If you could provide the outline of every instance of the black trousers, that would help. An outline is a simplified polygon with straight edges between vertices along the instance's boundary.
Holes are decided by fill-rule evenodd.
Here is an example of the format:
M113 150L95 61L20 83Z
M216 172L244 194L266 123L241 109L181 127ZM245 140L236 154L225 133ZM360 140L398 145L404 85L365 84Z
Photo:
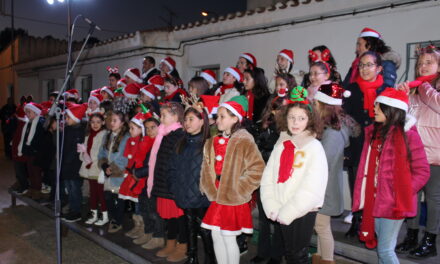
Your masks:
M14 165L16 178L19 183L20 183L20 187L24 190L29 188L29 183L28 178L27 167L26 162L24 162L14 161Z
M308 264L308 252L311 239L315 223L316 216L316 212L310 212L302 217L295 220L289 225L279 225L282 235L284 245L286 264Z
M125 201L119 198L117 193L113 193L109 191L104 191L104 195L109 215L109 218L119 225L122 225L125 209Z
M197 236L200 235L203 243L205 255L205 263L215 263L215 257L212 238L211 231L200 227L202 220L205 215L207 208L192 208L184 210L185 216L187 220L188 238L188 257L193 258L197 258L198 254L198 245Z
M138 199L139 209L144 222L144 233L152 233L154 237L159 238L163 238L165 233L164 220L157 214L156 197L154 196L148 197L146 190L146 188L144 188L141 194Z
M167 239L171 240L176 238L178 242L182 244L188 242L188 234L186 217L183 215L182 217L176 218L166 219L165 221L167 229Z

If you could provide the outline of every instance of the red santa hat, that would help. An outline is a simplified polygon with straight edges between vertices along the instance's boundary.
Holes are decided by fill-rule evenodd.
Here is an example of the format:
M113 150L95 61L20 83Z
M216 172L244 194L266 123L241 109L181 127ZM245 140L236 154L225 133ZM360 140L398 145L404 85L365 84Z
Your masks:
M249 61L254 67L257 67L257 61L254 55L250 53L244 53L240 55L240 57L245 59Z
M123 88L122 93L123 91L124 96L131 99L136 99L138 96L140 88L139 85L140 84L132 83Z
M280 89L279 90L277 95L279 96L277 97L286 97L287 93L287 88L282 88Z
M35 114L40 115L43 113L44 109L44 107L40 104L38 104L33 102L29 102L31 103L27 103L24 107L24 110L30 110L34 112Z
M238 116L240 123L248 110L248 101L246 97L242 95L238 96L232 97L230 101L220 104L219 108L220 107L223 107L231 111L237 118Z
M146 131L145 130L144 122L148 119L154 116L149 112L145 113L140 112L142 113L137 113L130 121L137 125L137 126L141 127L142 131L142 135L145 136Z
M154 75L147 81L149 85L150 84L153 85L161 91L164 89L164 78L159 75Z
M278 55L279 55L285 58L291 63L293 64L294 60L294 54L292 50L286 49L284 49L280 51Z
M143 81L140 77L141 75L139 69L135 68L130 68L125 71L124 76L127 77L131 78L133 80L138 83L142 83Z
M343 87L336 83L328 83L326 84L322 84L319 88L317 92L313 98L317 100L330 105L342 105L343 98L351 96L351 92L347 90L346 91Z
M404 91L398 90L394 88L388 87L376 98L375 103L379 103L383 104L400 109L405 110L403 111L408 112L409 99L407 94Z
M204 107L207 112L209 117L212 118L215 113L216 115L219 104L220 96L206 95L201 95L200 98L202 100Z
M229 67L225 69L224 72L227 72L234 76L234 77L238 82L242 82L243 80L243 74L235 67Z
M107 92L105 93L109 94L113 99L115 95L114 96L114 92L112 88L108 86L105 86L100 89L100 93Z
M155 86L151 84L144 86L140 89L140 92L144 94L154 100L158 96L160 96L160 90Z
M123 79L118 80L117 85L118 88L125 88L127 84L127 82L125 78L121 78Z
M216 79L216 75L214 71L207 69L209 70L204 70L200 75L200 77L204 78L206 81L212 84L216 84L217 83Z
M161 63L165 63L170 69L171 72L174 68L175 70L176 64L176 63L171 57L167 57L163 59L162 58Z
M92 93L89 98L88 102L93 101L97 103L99 105L103 100L103 96L101 94L97 93Z
M360 37L372 37L376 38L381 39L381 34L373 29L366 27L361 31L361 32L359 36Z
M45 101L39 104L44 107L42 108L47 110L50 109L52 107L53 103L52 101Z
M16 114L17 119L23 122L28 122L29 120L26 115L24 109L24 107L23 106L19 106L16 111L15 116Z
M73 120L77 123L80 123L83 118L84 118L87 108L88 107L84 104L71 104L66 111L66 114Z
M77 89L69 89L71 90L67 90L65 93L65 96L68 98L73 98L78 99L79 97L79 93Z

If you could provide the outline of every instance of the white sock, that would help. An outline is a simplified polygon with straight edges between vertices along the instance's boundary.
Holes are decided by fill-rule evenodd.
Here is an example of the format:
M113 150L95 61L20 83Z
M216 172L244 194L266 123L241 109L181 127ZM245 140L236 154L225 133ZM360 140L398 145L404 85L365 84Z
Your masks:
M227 252L228 264L239 264L240 260L240 254L239 247L237 243L236 236L223 236L223 240L225 244L226 250Z
M228 264L228 258L225 244L223 240L223 236L221 235L220 231L215 230L211 230L211 233L213 241L213 245L216 258L218 264Z

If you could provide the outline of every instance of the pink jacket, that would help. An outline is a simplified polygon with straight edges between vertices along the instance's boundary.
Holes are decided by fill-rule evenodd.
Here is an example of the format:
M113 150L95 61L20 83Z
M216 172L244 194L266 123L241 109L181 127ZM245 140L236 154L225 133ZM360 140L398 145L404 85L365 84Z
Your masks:
M373 217L392 218L392 213L395 206L394 189L394 179L393 170L394 166L398 166L398 164L394 164L394 154L395 148L387 136L379 160L379 166L377 172L377 189L375 202L373 212ZM406 217L414 217L417 213L417 192L425 185L429 178L430 174L430 170L422 142L415 126L412 125L411 129L405 131L409 148L411 152L411 158L412 190L412 199L415 206L413 211L407 212ZM357 174L354 190L352 212L358 211L363 209L366 179L365 174L365 168L369 147L373 132L373 124L365 128L365 139ZM392 134L393 127L390 131Z
M418 87L418 94L410 95L410 113L416 117L417 121L417 128L425 148L429 164L436 165L440 165L440 93L428 83L426 82ZM436 87L440 86L439 82Z

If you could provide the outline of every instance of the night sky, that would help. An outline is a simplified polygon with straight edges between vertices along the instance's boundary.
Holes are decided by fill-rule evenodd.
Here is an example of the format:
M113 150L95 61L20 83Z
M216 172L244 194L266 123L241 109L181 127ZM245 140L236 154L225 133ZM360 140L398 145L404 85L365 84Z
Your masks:
M247 9L246 8L246 0L223 0L219 1L211 0L71 0L71 7L72 21L76 15L81 14L94 22L103 29L103 31L95 32L93 36L101 40L136 31L167 26L167 22L163 21L160 16L169 21L169 12L164 8L168 8L177 14L173 18L173 25L178 25L183 23L204 19L199 13L203 10L208 10L220 15ZM67 11L66 2L60 3L55 0L55 5L49 5L46 0L13 0L15 9L15 28L22 28L28 31L29 35L43 37L49 35L62 39L66 38L67 26ZM86 35L88 28L87 24L81 20L76 25L74 37L77 40L83 39ZM11 27L10 16L0 15L0 31L7 27ZM3 12L7 14L11 14L11 0L0 0L0 5L4 6Z

